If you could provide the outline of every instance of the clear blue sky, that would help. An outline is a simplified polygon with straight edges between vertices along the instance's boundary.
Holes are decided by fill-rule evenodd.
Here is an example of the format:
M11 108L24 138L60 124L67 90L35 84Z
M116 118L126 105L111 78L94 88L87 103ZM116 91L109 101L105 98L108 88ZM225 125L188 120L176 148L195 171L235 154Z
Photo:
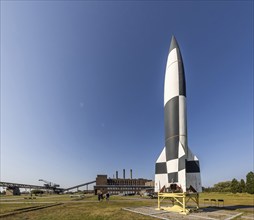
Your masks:
M37 180L41 178L58 183L64 187L94 180L97 174L108 174L111 178L117 169L122 177L122 169L126 168L126 176L129 177L129 169L133 168L133 176L154 179L155 162L164 145L164 123L163 92L165 69L171 36L175 35L179 43L184 61L187 91L188 129L189 148L200 158L202 182L205 187L221 181L244 178L249 171L253 171L253 1L78 1L1 1L1 181L42 184Z

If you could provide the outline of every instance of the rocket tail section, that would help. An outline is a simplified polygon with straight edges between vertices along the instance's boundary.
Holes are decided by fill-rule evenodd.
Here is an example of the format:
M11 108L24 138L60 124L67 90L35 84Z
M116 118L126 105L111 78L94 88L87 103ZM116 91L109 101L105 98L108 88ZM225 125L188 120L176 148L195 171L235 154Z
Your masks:
M167 159L166 147L164 147L161 153L156 162L155 169L155 192L160 192L164 188L169 188L172 184L176 184L179 191L186 192L190 191L195 192L202 192L201 178L200 174L199 159L194 155L192 153L188 147L183 147L181 143L179 143L179 149L178 158L174 159L168 160Z

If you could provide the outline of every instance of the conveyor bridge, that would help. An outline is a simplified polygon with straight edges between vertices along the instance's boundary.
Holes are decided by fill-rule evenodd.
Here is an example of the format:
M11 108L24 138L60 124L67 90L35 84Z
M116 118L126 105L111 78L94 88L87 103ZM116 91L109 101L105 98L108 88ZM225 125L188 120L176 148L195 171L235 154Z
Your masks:
M77 188L78 189L80 187L85 186L89 187L87 186L94 183L97 181L93 181L89 182L81 184L71 187L64 189L64 191L72 190L73 189Z
M89 182L77 185L72 187L66 188L65 189L63 188L55 187L43 186L27 184L17 183L4 182L0 182L0 187L6 187L8 189L20 188L37 189L50 189L54 191L55 192L62 192L70 190L77 188L78 189L80 187L85 186L89 187L87 186L94 183L97 181L91 181Z

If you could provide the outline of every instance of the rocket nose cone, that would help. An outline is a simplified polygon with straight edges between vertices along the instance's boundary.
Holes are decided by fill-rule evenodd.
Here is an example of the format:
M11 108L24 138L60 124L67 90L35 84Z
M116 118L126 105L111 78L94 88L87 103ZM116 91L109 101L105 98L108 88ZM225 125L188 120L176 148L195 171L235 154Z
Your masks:
M179 50L179 47L175 37L173 35L172 37L169 51L169 54L173 49L178 48Z

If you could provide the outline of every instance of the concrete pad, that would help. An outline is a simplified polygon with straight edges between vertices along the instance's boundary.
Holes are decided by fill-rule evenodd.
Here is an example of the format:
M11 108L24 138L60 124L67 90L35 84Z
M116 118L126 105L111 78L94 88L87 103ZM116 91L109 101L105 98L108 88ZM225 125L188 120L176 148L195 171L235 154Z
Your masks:
M146 207L142 206L144 207L138 207L132 208L134 207L128 208L123 208L123 211L124 210L144 215L152 217L159 219L162 219L167 220L172 219L176 220L181 219L196 220L198 219L203 220L207 219L208 220L229 220L237 218L238 219L254 219L252 215L247 215L241 216L244 214L239 212L220 209L211 208L207 208L201 209L196 212L193 212L188 215L185 215L177 213L170 212L162 210L156 210L156 207Z

